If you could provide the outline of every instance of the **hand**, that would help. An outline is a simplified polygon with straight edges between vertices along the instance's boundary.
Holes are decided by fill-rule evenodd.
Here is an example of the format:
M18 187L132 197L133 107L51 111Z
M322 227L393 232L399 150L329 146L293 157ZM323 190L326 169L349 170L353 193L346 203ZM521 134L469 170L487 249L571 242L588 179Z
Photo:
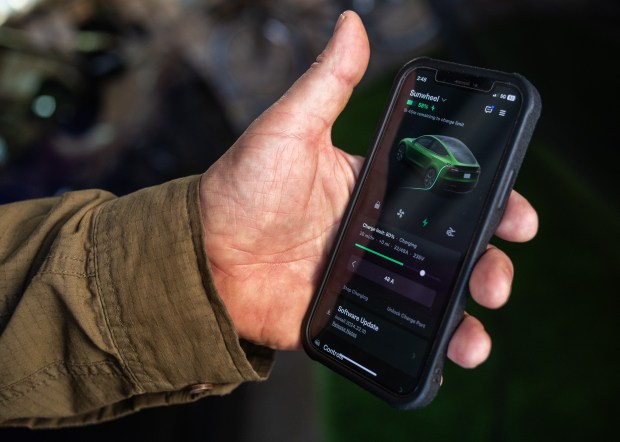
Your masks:
M490 245L477 263L472 273L469 284L470 292L474 300L484 307L491 308L499 308L507 302L509 297L514 273L514 269L509 257L496 247ZM491 340L480 321L467 314L455 332L448 348L448 357L461 366L468 368L473 368L486 360L491 350ZM496 232L497 236L508 241L519 242L524 242L534 238L538 228L538 218L536 212L526 199L515 191L512 191L502 220Z
M332 126L365 71L369 57L368 39L360 19L355 13L347 12L340 17L332 39L317 60L283 97L255 121L220 160L215 163L202 177L200 194L206 250L216 286L240 336L250 341L277 349L296 349L300 347L301 323L309 304L361 166L362 160L333 146L331 139ZM471 279L472 296L483 305L495 308L507 301L512 279L512 265L508 257L497 249L491 247L477 265ZM469 315L455 333L449 349L450 357L463 366L474 366L486 359L490 348L490 339L478 321ZM537 223L535 212L523 198L513 193L498 234L506 240L525 241L535 234Z

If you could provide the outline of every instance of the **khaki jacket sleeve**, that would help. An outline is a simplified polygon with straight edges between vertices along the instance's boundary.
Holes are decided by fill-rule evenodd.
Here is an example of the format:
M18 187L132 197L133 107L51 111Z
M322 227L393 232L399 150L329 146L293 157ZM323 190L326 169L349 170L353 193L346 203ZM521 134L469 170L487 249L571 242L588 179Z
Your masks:
M106 192L93 190L67 193L63 197L29 201L0 206L0 424L36 427L75 425L103 421L150 406L186 402L208 394L225 394L244 381L265 379L270 369L273 355L270 350L240 341L212 282L203 245L198 194L199 177L190 177L143 190L118 198Z

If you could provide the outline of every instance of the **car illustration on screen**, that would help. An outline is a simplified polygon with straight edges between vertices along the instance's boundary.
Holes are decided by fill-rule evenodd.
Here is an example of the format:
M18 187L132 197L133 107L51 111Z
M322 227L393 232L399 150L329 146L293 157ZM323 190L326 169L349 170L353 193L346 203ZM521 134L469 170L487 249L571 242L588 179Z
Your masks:
M396 159L400 162L405 161L421 172L423 177L423 190L438 189L454 192L463 193L471 191L476 187L480 173L480 166L471 151L463 142L456 138L442 135L424 135L416 138L404 138L398 144L396 150Z

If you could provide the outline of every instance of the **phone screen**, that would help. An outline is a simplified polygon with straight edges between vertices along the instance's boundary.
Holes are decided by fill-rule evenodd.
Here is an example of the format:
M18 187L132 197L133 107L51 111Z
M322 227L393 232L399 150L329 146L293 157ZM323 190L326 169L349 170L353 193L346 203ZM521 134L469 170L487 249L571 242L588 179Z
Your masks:
M523 97L514 84L471 78L470 86L442 81L443 72L434 68L416 67L402 80L371 159L368 174L364 176L350 216L319 294L307 328L310 345L339 364L397 395L411 393L416 387L462 270L486 206L490 204L493 188L498 185L499 173L521 109Z

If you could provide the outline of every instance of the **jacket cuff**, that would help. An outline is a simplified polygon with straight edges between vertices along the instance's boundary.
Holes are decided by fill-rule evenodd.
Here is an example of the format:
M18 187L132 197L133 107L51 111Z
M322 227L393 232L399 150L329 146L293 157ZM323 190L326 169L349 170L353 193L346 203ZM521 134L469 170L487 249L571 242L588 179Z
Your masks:
M198 192L200 176L193 176L140 191L105 203L95 218L93 228L93 243L96 283L113 346L117 351L119 363L129 380L133 394L143 398L134 402L135 407L149 406L142 403L145 398L166 392L168 397L145 401L154 404L171 401L173 392L196 391L195 385L208 385L203 394L224 394L245 381L266 379L272 364L274 351L240 341L232 322L213 284L204 247ZM182 402L203 395L182 393L172 402Z

